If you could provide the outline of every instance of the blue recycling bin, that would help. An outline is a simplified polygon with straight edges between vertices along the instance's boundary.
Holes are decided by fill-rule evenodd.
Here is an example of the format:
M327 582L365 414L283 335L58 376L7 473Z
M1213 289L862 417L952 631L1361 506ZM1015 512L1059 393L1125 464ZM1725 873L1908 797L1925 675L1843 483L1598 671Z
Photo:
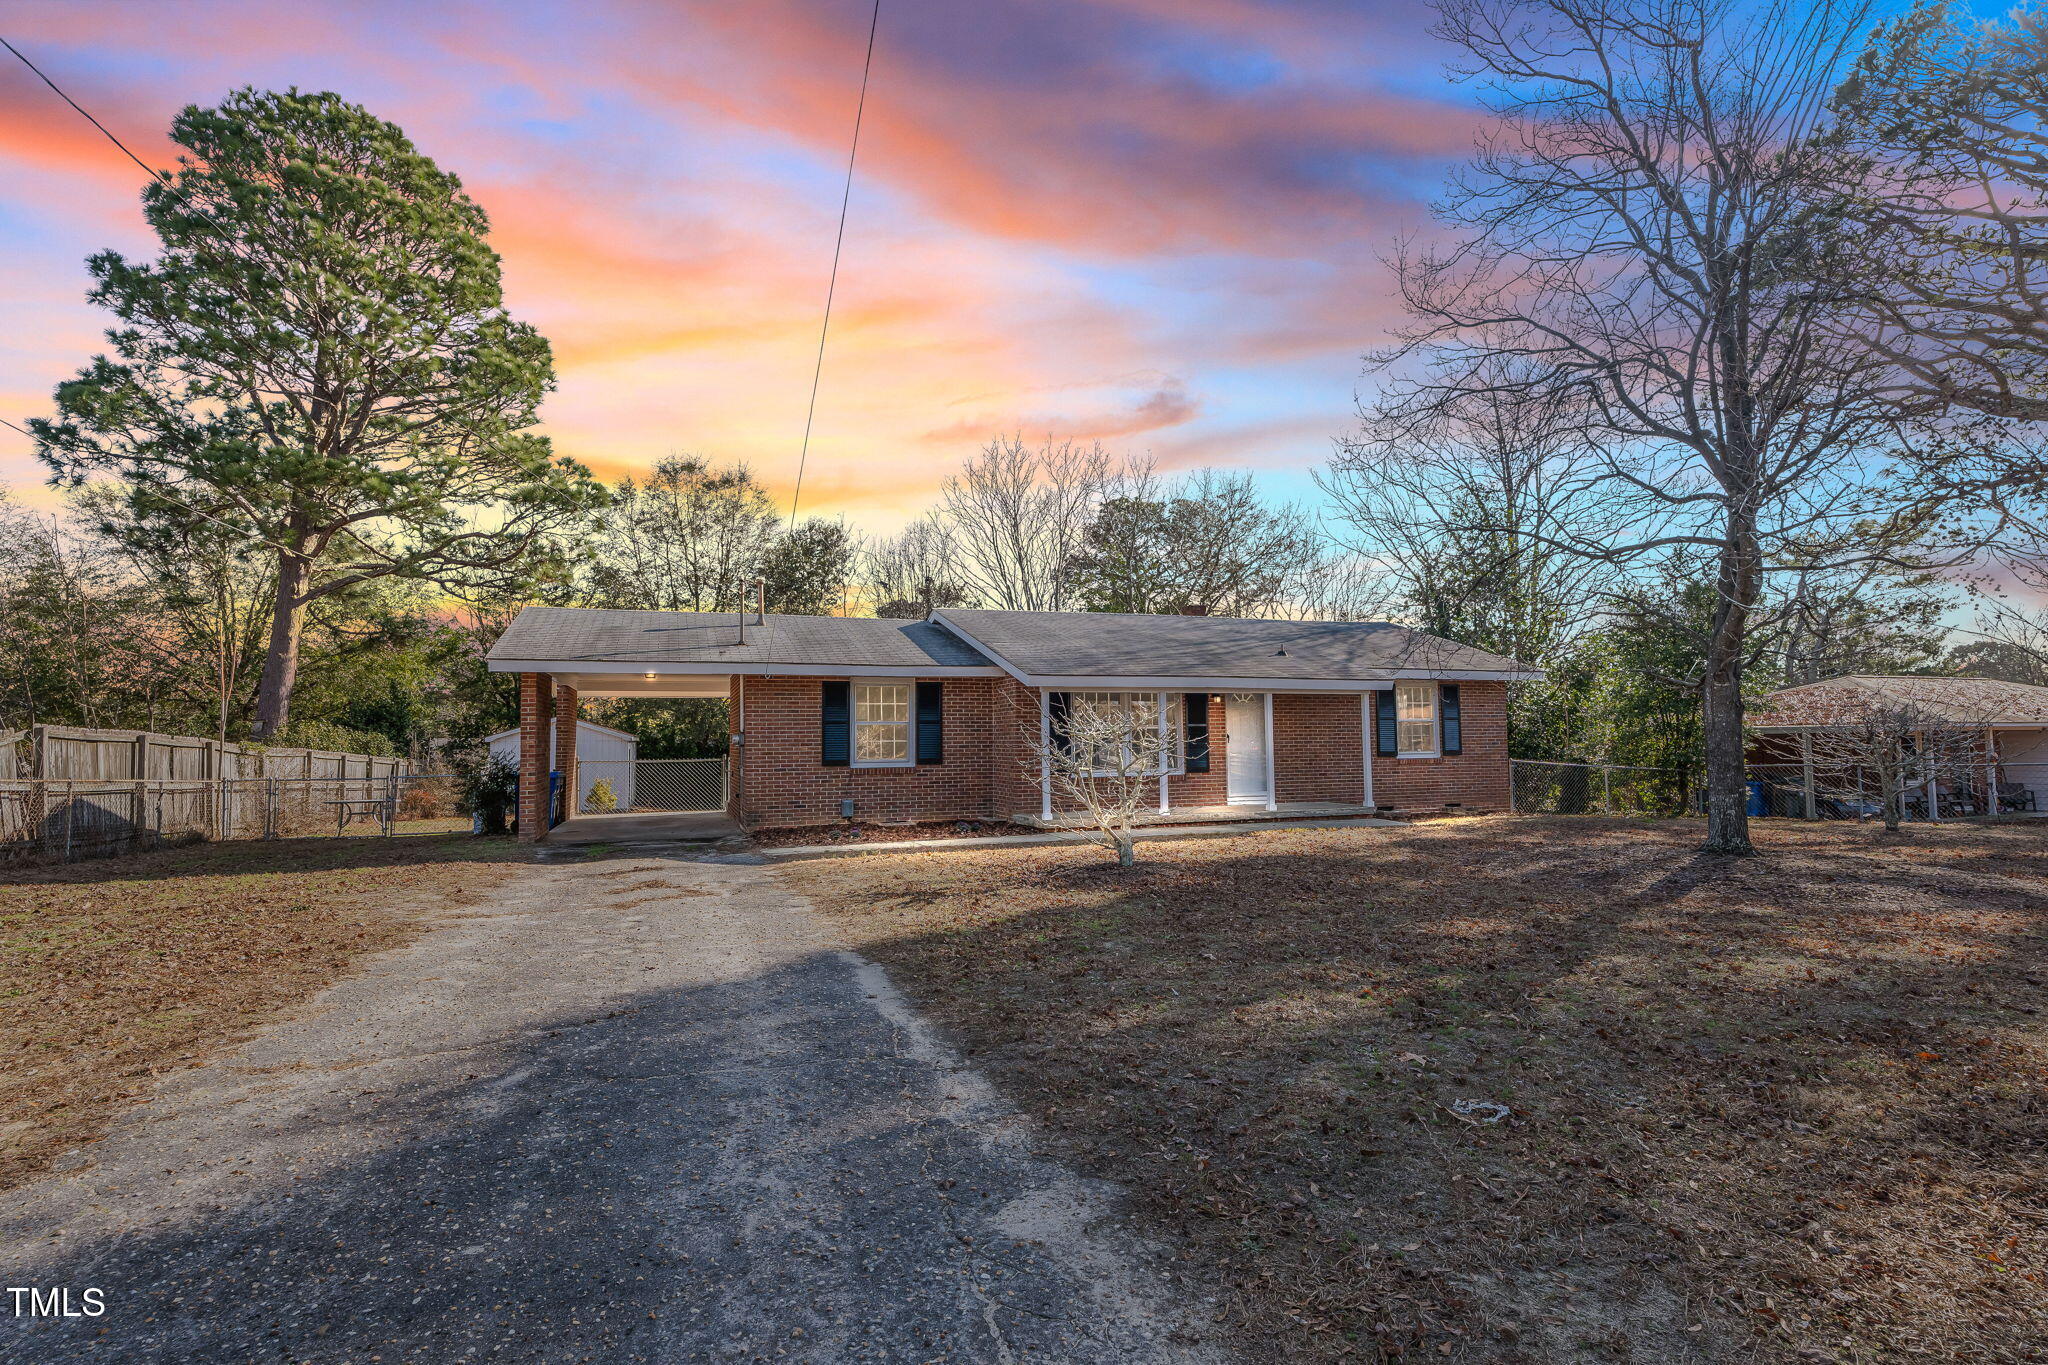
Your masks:
M1746 783L1748 792L1746 808L1746 814L1751 817L1763 817L1768 815L1768 802L1766 794L1766 785L1763 779L1751 778Z

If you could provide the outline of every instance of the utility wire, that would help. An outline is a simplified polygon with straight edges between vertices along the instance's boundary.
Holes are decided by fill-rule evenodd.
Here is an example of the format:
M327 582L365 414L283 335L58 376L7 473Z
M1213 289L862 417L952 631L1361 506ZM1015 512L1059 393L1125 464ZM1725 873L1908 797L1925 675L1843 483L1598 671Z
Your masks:
M863 71L852 136L838 225L818 346L790 513L790 528L794 528L814 420L830 318L843 246L860 131L874 52L881 0L874 0Z
M177 183L169 173L157 170L137 155L109 129L61 88L29 58L4 37L0 37L0 43L61 99L96 129L125 156L145 172L153 182L168 191L182 196L187 210L216 230L231 254L240 255L239 244L235 236L207 211L198 205L188 188Z
M169 183L169 176L152 168L131 150L110 130L74 100L24 54L4 38L0 38L0 46L4 46L47 86L108 139L111 143L154 180Z

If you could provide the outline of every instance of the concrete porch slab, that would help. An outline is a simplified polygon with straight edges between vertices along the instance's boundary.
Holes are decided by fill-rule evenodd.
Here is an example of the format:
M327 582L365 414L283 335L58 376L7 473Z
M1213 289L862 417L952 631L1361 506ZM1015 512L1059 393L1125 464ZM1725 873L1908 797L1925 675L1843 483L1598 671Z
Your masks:
M743 856L749 861L772 862L910 852L938 852L958 850L1086 844L1086 837L1073 831L1054 831L1039 834L980 836L951 839L937 839L762 848ZM1345 818L1315 819L1284 819L1216 824L1157 826L1133 830L1133 839L1145 841L1246 836L1270 829L1321 829L1401 827L1401 821L1368 816L1353 816Z
M723 812L635 812L577 815L552 828L539 842L544 846L584 846L598 844L635 844L715 841L742 836L742 829Z
M1171 808L1163 814L1155 810L1138 814L1136 821L1144 826L1209 825L1232 823L1254 823L1309 819L1345 819L1374 816L1375 809L1354 803L1320 802L1282 802L1270 811L1260 805L1233 805ZM1086 814L1070 812L1057 813L1049 820L1037 812L1015 814L1010 818L1016 823L1042 829L1064 829L1087 824Z

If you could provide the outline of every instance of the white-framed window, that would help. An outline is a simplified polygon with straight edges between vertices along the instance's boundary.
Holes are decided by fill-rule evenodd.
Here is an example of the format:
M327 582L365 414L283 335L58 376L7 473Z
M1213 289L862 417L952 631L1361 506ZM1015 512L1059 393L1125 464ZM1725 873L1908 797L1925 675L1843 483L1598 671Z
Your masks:
M1178 693L1086 691L1070 693L1069 705L1074 710L1122 717L1128 733L1150 731L1164 736L1166 764L1164 771L1168 776L1185 773L1184 711L1183 696ZM1099 776L1110 775L1132 760L1128 741L1122 754L1108 753L1092 755L1094 772Z
M1400 681L1395 684L1397 743L1400 757L1437 757L1439 752L1438 685L1432 681Z
M858 767L912 766L915 761L912 730L914 684L907 682L855 682L851 686L853 732L852 765Z

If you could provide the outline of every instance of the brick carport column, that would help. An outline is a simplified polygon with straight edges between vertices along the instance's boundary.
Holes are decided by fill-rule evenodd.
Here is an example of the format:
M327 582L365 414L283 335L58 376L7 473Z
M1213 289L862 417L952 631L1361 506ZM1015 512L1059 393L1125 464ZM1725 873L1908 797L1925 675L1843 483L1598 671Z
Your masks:
M540 673L519 674L520 735L518 837L523 842L537 842L547 831L552 711L555 697L552 675Z
M578 754L577 748L578 691L567 684L558 684L555 693L554 720L554 765L562 780L565 819L579 814Z

